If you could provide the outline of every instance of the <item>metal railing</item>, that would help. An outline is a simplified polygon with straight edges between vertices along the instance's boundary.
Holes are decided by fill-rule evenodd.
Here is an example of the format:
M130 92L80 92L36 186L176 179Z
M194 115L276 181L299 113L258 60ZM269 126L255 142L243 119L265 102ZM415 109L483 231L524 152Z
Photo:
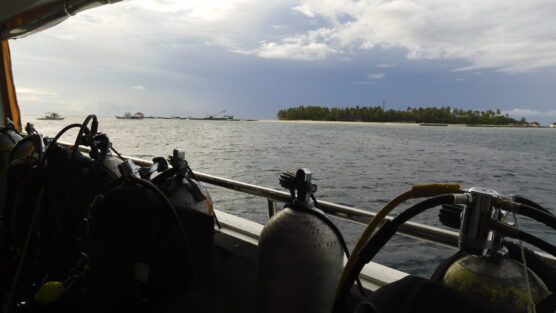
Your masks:
M202 182L212 185L267 199L269 217L272 217L276 212L276 202L289 202L291 198L290 194L285 192L273 189L232 180L198 172L195 172L197 179ZM397 233L401 235L443 246L456 249L458 248L458 233L440 228L408 221L400 226ZM347 221L359 224L366 225L377 214L355 208L324 201L318 201L318 208L330 215L334 216ZM142 166L151 166L153 162L137 158L126 156L122 157L132 160L135 163ZM539 255L545 260L556 266L556 257L543 252L535 251ZM58 141L58 143L69 148L74 144ZM78 150L86 152L91 150L87 147L80 146ZM387 215L386 219L391 220L394 218Z
M204 183L263 198L267 200L269 217L276 213L276 202L288 202L292 199L289 193L273 189L255 185L206 174L195 171L195 174L198 180ZM407 222L400 226L398 233L402 235L444 246L451 248L457 248L458 240L458 233L451 231L414 222ZM375 213L326 201L318 200L318 208L328 214L350 222L365 225L375 216ZM143 166L151 166L152 162L136 158L124 156L137 164ZM392 219L392 217L387 217L387 219Z
M269 217L271 217L277 212L276 205L277 202L289 202L291 198L290 194L282 191L228 179L198 172L195 172L196 178L200 181L208 184L259 197L267 200ZM401 235L443 246L456 249L458 248L458 233L440 228L408 221L400 226L397 233ZM318 201L318 208L330 215L334 216L347 221L363 225L367 225L376 214L375 213L326 201ZM151 166L153 162L137 158L126 156L123 157L131 160L138 165L143 166ZM534 251L545 260L556 266L556 258L544 252ZM58 141L58 143L69 148L74 144ZM91 150L87 147L80 146L78 150L86 152ZM387 215L386 219L391 220L394 218Z

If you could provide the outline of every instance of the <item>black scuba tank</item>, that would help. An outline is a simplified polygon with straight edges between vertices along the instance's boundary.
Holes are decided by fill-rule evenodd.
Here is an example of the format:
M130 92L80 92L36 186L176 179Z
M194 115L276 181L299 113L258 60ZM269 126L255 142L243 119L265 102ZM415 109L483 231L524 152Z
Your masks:
M213 306L206 301L211 281L210 277L214 222L213 216L186 207L187 203L181 202L173 193L187 192L187 188L182 190L177 181L176 172L165 171L151 181L148 178L155 168L160 168L157 164L147 168L137 168L130 159L118 166L121 174L117 184L113 184L111 188L97 198L91 208L91 229L88 253L91 258L91 268L86 278L89 294L87 302L93 311L110 309L115 312L163 312L175 306L181 301L185 301L184 306L196 312L210 312Z

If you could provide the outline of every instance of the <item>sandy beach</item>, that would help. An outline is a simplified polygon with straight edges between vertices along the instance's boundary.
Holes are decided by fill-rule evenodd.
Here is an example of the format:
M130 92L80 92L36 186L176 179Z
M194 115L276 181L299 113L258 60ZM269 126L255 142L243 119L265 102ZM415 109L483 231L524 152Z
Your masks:
M533 126L511 125L489 125L479 124L475 125L469 124L444 124L432 125L433 123L414 123L392 122L360 122L338 121L325 121L303 120L254 120L258 122L279 123L294 123L317 124L332 124L355 125L370 125L393 126L406 126L410 127L419 126L435 127L439 126L450 127L478 127L501 128L548 128L548 126ZM420 125L425 124L427 125Z
M384 122L359 122L337 121L325 121L303 120L256 120L259 122L263 122L286 123L297 123L320 124L334 124L357 125L375 125L396 126L419 126L419 123L406 123Z

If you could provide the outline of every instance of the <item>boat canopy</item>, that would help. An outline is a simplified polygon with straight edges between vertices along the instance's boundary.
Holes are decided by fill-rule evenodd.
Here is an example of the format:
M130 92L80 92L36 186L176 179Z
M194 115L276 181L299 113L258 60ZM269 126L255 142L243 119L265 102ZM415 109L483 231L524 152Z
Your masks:
M11 0L0 0L0 37L1 40L24 37L35 32L41 31L60 23L70 16L74 15L85 10L107 4L122 1L120 0L19 0L15 1Z

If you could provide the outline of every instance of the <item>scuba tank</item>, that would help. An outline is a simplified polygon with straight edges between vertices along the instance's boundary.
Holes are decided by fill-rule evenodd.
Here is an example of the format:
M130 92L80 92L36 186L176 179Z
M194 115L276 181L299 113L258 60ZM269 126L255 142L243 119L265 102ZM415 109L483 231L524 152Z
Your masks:
M329 312L332 306L335 287L338 283L343 267L343 254L341 240L338 231L323 213L314 208L310 200L317 187L311 183L311 172L307 169L299 169L295 175L284 173L281 177L280 182L282 186L291 190L292 202L286 204L283 210L274 215L264 226L259 242L259 247L257 291L257 312Z
M213 208L213 204L212 199L205 185L196 180L196 176L188 164L185 151L178 149L174 149L170 159L171 169L166 165L162 173L152 179L152 182L164 193L175 208L184 225L186 234L190 240L191 248L191 253L195 256L192 260L193 264L191 266L195 269L198 279L200 291L205 294L210 294L212 285L214 238L214 225L220 226ZM156 158L152 161L162 162L163 158Z
M496 199L502 198L496 191L484 188L472 188L468 190L471 202L467 203L461 214L459 245L460 251L455 255L439 266L431 278L472 297L479 297L484 299L495 307L505 312L527 312L530 301L534 304L538 304L550 294L545 282L528 266L526 274L521 256L515 259L510 256L508 249L503 244L503 234L489 226L490 221L504 222L508 212L496 205ZM443 219L446 219L445 211Z
M534 312L551 313L556 310L556 268L534 252L523 247L522 241L556 256L556 246L519 229L517 214L536 220L556 230L556 217L536 203L521 197L502 196L492 190L484 188L472 188L466 191L447 191L435 192L436 196L417 203L394 218L387 219L385 214L378 222L383 224L355 255L355 263L348 262L343 276L345 280L339 285L333 313L345 311L350 289L350 285L366 263L370 262L373 258L397 231L400 226L422 212L441 205L440 222L446 226L459 229L459 251L440 265L429 280L411 275L380 288L353 308L348 308L349 312L365 313L414 312ZM425 196L420 192L413 192L417 185L412 188L408 197L406 193L399 195L406 199ZM505 219L510 212L514 217L514 223L510 224ZM519 239L519 244L513 242L505 238ZM433 196L427 191L426 196Z
M185 150L174 149L170 162L173 168L169 170L167 165L161 174L152 179L153 183L159 187L169 198L175 205L210 215L214 215L212 199L206 187L195 179L195 175L189 166L185 156Z
M8 117L6 120L4 127L0 129L0 217L3 215L5 204L7 192L7 172L9 165L10 154L15 145L19 142L22 138L17 132L13 123Z
M206 202L208 196L199 191L204 200L196 200L192 194L191 186L198 186L189 175L194 175L185 160L183 151L176 150L171 160L174 167L170 169L165 158L154 158L152 166L138 168L130 159L119 165L120 177L96 198L90 209L90 239L86 252L91 258L91 267L84 279L88 294L85 305L93 311L108 310L112 312L153 312L172 311L181 304L195 312L213 312L216 304L209 301L211 279L214 224L214 216L209 214ZM156 172L161 172L151 180L150 176Z

